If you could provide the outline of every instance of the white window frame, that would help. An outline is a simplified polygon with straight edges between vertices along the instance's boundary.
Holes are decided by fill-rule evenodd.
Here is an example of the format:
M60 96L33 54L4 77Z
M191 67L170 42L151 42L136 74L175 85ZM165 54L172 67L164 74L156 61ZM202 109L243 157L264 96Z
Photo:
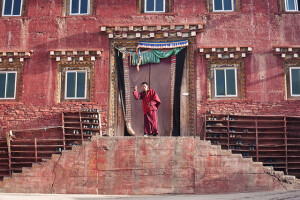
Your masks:
M23 0L21 0L20 10L20 14L18 15L13 15L14 8L13 4L14 6L14 0L12 0L12 5L11 14L9 15L5 15L4 12L5 8L6 0L3 0L3 3L2 16L21 16L22 12L22 10Z
M68 70L64 73L66 73L65 76L65 99L86 99L87 89L87 70ZM76 97L77 95L77 73L80 72L85 72L85 90L84 97ZM68 73L72 73L70 72L76 72L75 85L75 97L67 97L67 87Z
M147 0L144 0L144 6L145 4L144 8L144 12L147 13L164 13L165 11L166 4L166 0L163 0L163 11L154 11L156 10L152 11L147 11ZM154 0L154 10L156 7L156 1L158 0Z
M224 10L224 0L222 0L222 10L215 10L215 0L211 0L213 1L213 12L233 12L234 10L234 0L231 0L232 6L232 10Z
M237 69L233 67L221 67L219 68L215 68L214 70L214 74L215 90L215 97L236 97L238 96L237 79ZM226 70L230 70L228 69L232 70L232 68L235 72L235 85L236 95L227 95L227 86L226 81L227 83L226 79L227 80L226 74ZM224 70L225 82L225 95L217 95L217 85L216 70Z
M288 0L285 0L285 11L290 12L299 12L299 6L298 8L299 4L298 6L298 0L294 0L295 10L288 10Z
M70 0L70 15L86 15L90 14L90 0L88 0L88 4L87 13L80 13L81 8L81 4L82 0L79 0L79 8L78 9L79 13L72 13L72 6L73 0Z
M300 70L300 67L291 67L289 68L290 78L290 92L291 96L300 96L300 94L294 94L292 93L293 89L292 86L293 88L292 84L293 86L292 81L292 69L295 69Z
M16 97L16 91L17 77L17 71L0 71L0 74L4 74L6 75L5 90L4 98L1 98L0 96L0 99L15 99ZM12 98L6 98L7 88L7 74L9 73L14 73L15 75L15 84L14 93L14 97Z

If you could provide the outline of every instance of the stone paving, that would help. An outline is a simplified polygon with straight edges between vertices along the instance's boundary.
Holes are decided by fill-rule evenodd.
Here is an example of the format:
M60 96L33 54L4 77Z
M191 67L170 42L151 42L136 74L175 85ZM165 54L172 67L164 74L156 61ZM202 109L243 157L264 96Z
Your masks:
M4 193L0 194L0 199L3 200L86 200L107 199L112 200L110 199L139 200L179 200L183 199L190 200L250 200L254 199L261 200L300 200L300 190L294 190L292 191L269 192L249 193L228 194L208 195L168 195L134 196L126 196L104 195L76 195L54 194L26 194Z

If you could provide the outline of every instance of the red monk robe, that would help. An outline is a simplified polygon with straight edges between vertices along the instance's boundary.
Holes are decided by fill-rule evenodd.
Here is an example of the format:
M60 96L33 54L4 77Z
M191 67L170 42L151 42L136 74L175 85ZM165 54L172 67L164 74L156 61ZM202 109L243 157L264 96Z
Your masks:
M138 100L142 99L143 106L144 120L144 135L157 135L158 133L158 120L157 115L158 107L160 106L161 102L157 94L153 89L149 89L149 90L141 92L138 94L137 90L134 90L133 92L134 98Z

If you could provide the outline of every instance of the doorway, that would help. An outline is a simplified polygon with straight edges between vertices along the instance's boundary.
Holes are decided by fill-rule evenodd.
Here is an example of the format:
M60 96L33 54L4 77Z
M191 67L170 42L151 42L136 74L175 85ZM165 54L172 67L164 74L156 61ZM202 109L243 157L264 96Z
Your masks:
M149 83L151 89L154 89L158 94L162 102L158 112L158 123L160 136L185 136L194 135L194 129L195 121L193 81L189 75L194 70L193 61L193 48L189 46L182 51L183 59L177 59L178 55L162 59L160 63L154 64L141 65L138 72L136 66L131 66L126 58L124 61L123 56L114 49L111 52L110 87L109 114L109 123L108 130L110 136L126 136L127 128L126 123L130 123L131 127L137 136L143 136L143 122L142 101L138 101L134 99L132 94L134 85L138 85L138 91L141 91L141 83L145 81ZM115 41L111 47L120 46L128 48L129 44L125 41ZM123 78L121 82L122 86L115 81ZM121 75L118 69L119 65L122 65ZM178 65L183 65L180 73ZM178 76L182 78L179 82ZM189 40L190 44L194 44ZM181 94L189 94L184 96Z
M171 92L171 58L161 59L161 62L156 64L148 64L140 66L140 70L138 72L135 66L129 66L130 88L138 85L138 92L142 92L140 86L142 82L146 82L149 84L149 88L154 89L158 95L162 103L159 108L158 113L158 130L160 136L170 136L172 131L171 120L172 111ZM142 100L139 101L135 100L132 94L128 94L130 95L131 110L131 124L136 136L144 136L144 121L142 105Z

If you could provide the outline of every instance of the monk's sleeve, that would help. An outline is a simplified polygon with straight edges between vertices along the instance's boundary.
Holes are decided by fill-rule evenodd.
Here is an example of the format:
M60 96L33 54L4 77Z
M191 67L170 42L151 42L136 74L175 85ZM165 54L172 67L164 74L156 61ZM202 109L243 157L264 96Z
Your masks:
M140 100L141 98L141 93L138 93L135 89L133 92L133 95L136 100Z
M152 98L152 104L155 104L152 106L156 106L158 110L159 105L160 107L161 102L156 92L154 91Z

